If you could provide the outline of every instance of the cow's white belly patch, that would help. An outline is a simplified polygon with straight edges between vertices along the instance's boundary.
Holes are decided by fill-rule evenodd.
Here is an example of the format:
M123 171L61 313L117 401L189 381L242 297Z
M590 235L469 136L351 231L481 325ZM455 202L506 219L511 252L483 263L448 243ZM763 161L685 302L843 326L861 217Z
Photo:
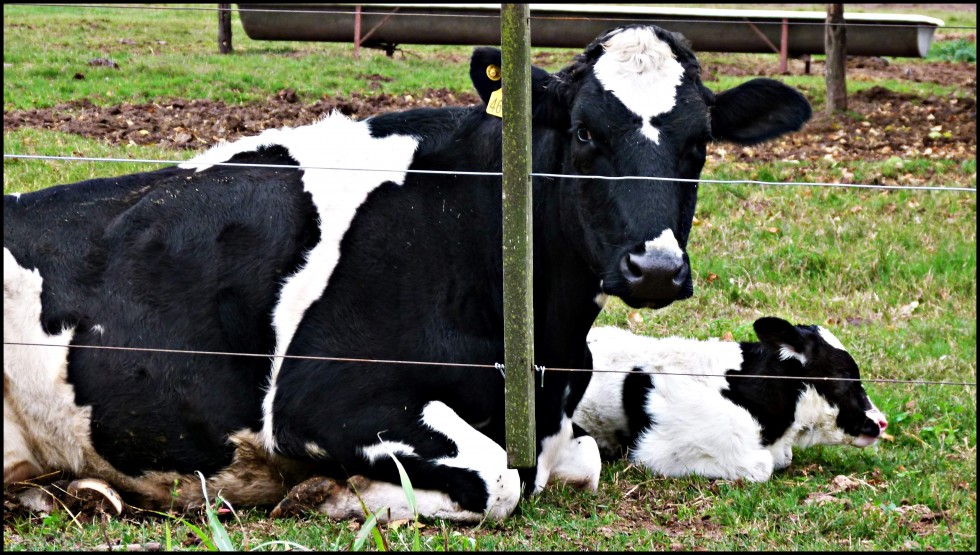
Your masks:
M304 188L311 196L319 216L320 240L306 255L306 261L297 272L286 278L273 314L273 325L276 335L276 346L267 393L263 403L263 442L270 451L275 449L272 424L272 411L278 374L285 354L305 312L324 292L340 257L340 244L358 209L372 191L387 181L403 184L418 144L418 138L399 134L376 139L370 135L370 121L356 122L337 112L305 127L268 130L259 135L220 145L181 165L182 168L203 171L240 153L254 151L261 147L282 146L299 165L330 169L303 169Z
M43 280L38 270L29 270L19 265L9 249L4 248L4 464L5 484L17 467L31 467L35 470L66 469L79 473L86 462L86 454L92 451L89 427L91 408L76 406L74 388L67 382L67 363L68 347L74 334L74 329L67 329L56 335L48 335L41 327L41 293ZM11 343L57 345L53 347L42 347L31 345L15 345Z

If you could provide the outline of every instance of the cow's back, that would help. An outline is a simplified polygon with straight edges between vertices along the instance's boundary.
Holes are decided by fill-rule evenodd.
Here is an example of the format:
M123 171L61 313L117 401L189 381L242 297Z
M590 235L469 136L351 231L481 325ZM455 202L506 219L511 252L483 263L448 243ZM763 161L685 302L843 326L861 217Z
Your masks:
M66 380L74 389L74 405L91 408L91 439L96 451L118 469L132 476L148 470L215 471L229 463L234 449L228 442L229 432L260 427L262 388L268 379L268 357L239 357L204 353L271 354L275 342L269 319L283 278L293 273L318 234L312 206L299 181L301 172L284 168L215 168L203 173L174 168L59 187L5 199L5 245L24 269L37 269L43 281L41 297L43 332L52 336L67 328L73 332L72 345L91 347L118 347L154 350L149 352L79 348L69 350ZM282 150L268 149L234 158L235 163L295 164ZM158 352L162 349L202 352L198 354Z

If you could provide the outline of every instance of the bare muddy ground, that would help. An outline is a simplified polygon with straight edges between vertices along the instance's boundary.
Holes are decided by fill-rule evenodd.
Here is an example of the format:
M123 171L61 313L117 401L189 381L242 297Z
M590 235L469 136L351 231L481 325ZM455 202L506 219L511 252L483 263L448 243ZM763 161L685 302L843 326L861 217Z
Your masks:
M882 81L886 79L928 82L957 87L969 93L964 97L906 94L875 86L849 96L848 109L859 117L830 118L818 110L802 132L749 149L725 148L735 157L760 162L780 160L811 160L829 155L838 161L886 159L890 157L932 156L941 159L965 160L976 157L976 64L945 62L915 65L857 56L849 61L848 81ZM408 108L474 104L480 100L474 93L455 94L445 89L428 89L407 97L381 93L355 93L342 97L326 97L312 101L300 98L289 88L262 102L235 106L209 100L172 100L150 103L97 106L84 99L47 109L4 112L4 131L25 127L55 130L104 140L116 144L153 144L169 148L202 150L223 140L233 140L267 129L308 124L336 109L359 120L377 113ZM709 88L719 75L775 75L775 66L763 68L734 64L706 64L703 74ZM821 76L824 65L814 62L810 72ZM803 63L793 59L791 69L798 74ZM369 81L381 76L364 76Z

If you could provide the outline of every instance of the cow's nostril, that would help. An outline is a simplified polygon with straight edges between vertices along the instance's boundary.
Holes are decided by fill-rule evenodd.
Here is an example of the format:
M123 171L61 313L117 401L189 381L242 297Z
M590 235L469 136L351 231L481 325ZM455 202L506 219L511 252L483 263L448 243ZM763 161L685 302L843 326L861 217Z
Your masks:
M690 274L689 266L685 264L680 267L677 272L673 280L674 285L680 287L684 285L688 279Z
M632 254L628 254L624 257L623 272L626 277L634 280L643 278L643 269L634 260Z
M883 419L879 419L878 424L881 431L883 431L887 429L887 420Z

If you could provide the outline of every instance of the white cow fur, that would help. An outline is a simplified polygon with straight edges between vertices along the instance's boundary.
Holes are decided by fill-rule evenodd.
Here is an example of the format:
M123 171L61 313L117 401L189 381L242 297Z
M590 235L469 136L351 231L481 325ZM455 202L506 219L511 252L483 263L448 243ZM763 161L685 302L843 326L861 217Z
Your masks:
M595 63L594 74L605 89L613 93L626 107L642 119L641 134L656 144L660 145L660 132L650 122L652 117L672 111L676 103L676 89L682 82L684 68L677 60L670 47L646 29L625 29L611 36L603 44L606 53Z
M67 382L67 346L75 333L70 328L56 335L49 335L41 328L41 300L42 278L37 270L29 270L19 265L8 248L4 248L4 472L6 484L8 474L17 475L16 468L33 469L32 474L51 468L65 468L77 471L82 470L86 453L92 451L88 429L91 408L75 406L73 388ZM11 343L42 344L51 346L15 345Z
M422 422L435 432L453 440L458 450L456 457L435 460L438 465L475 470L486 484L490 494L487 506L482 514L464 510L445 493L431 490L414 489L417 513L462 522L479 522L484 519L499 520L511 514L519 501L521 493L520 479L517 469L508 469L506 451L489 438L473 428L442 402L432 401L423 409ZM332 518L341 519L364 516L361 502L382 521L414 518L414 512L408 504L404 489L399 485L359 477L353 483L357 493L346 489L339 489L317 509ZM398 442L379 441L379 443L362 448L362 455L372 463L383 457L394 455L400 460L417 456L411 446ZM379 513L380 508L388 509Z
M278 375L284 355L307 308L321 297L340 258L340 244L360 206L372 191L386 182L403 183L418 144L417 138L403 135L375 138L370 135L370 122L356 122L339 113L334 113L313 124L301 127L268 130L257 136L219 145L179 167L205 171L214 163L226 162L238 153L253 151L261 147L276 145L284 147L299 165L306 167L303 171L304 190L310 193L319 215L320 241L306 255L306 263L284 281L279 300L273 314L273 323L276 333L276 356L273 360L268 390L263 405L263 428L261 436L270 453L276 448L273 430L273 403Z
M739 344L715 339L697 340L673 337L654 338L638 336L619 328L602 327L592 329L588 338L595 370L591 383L574 416L574 421L594 437L601 448L609 452L620 449L618 434L629 434L622 398L622 390L627 371L637 368L652 375L654 387L646 399L645 410L654 424L640 434L636 447L629 452L628 459L664 476L683 476L695 474L724 479L768 480L774 470L788 466L792 459L792 448L820 444L869 445L868 441L845 434L836 424L837 410L811 388L807 388L798 401L794 422L781 438L769 446L762 446L760 425L747 410L729 401L722 394L728 387L724 372L742 367L742 354ZM821 329L821 335L834 347L840 344L829 332ZM884 416L873 405L868 417ZM670 373L691 375L663 376Z

